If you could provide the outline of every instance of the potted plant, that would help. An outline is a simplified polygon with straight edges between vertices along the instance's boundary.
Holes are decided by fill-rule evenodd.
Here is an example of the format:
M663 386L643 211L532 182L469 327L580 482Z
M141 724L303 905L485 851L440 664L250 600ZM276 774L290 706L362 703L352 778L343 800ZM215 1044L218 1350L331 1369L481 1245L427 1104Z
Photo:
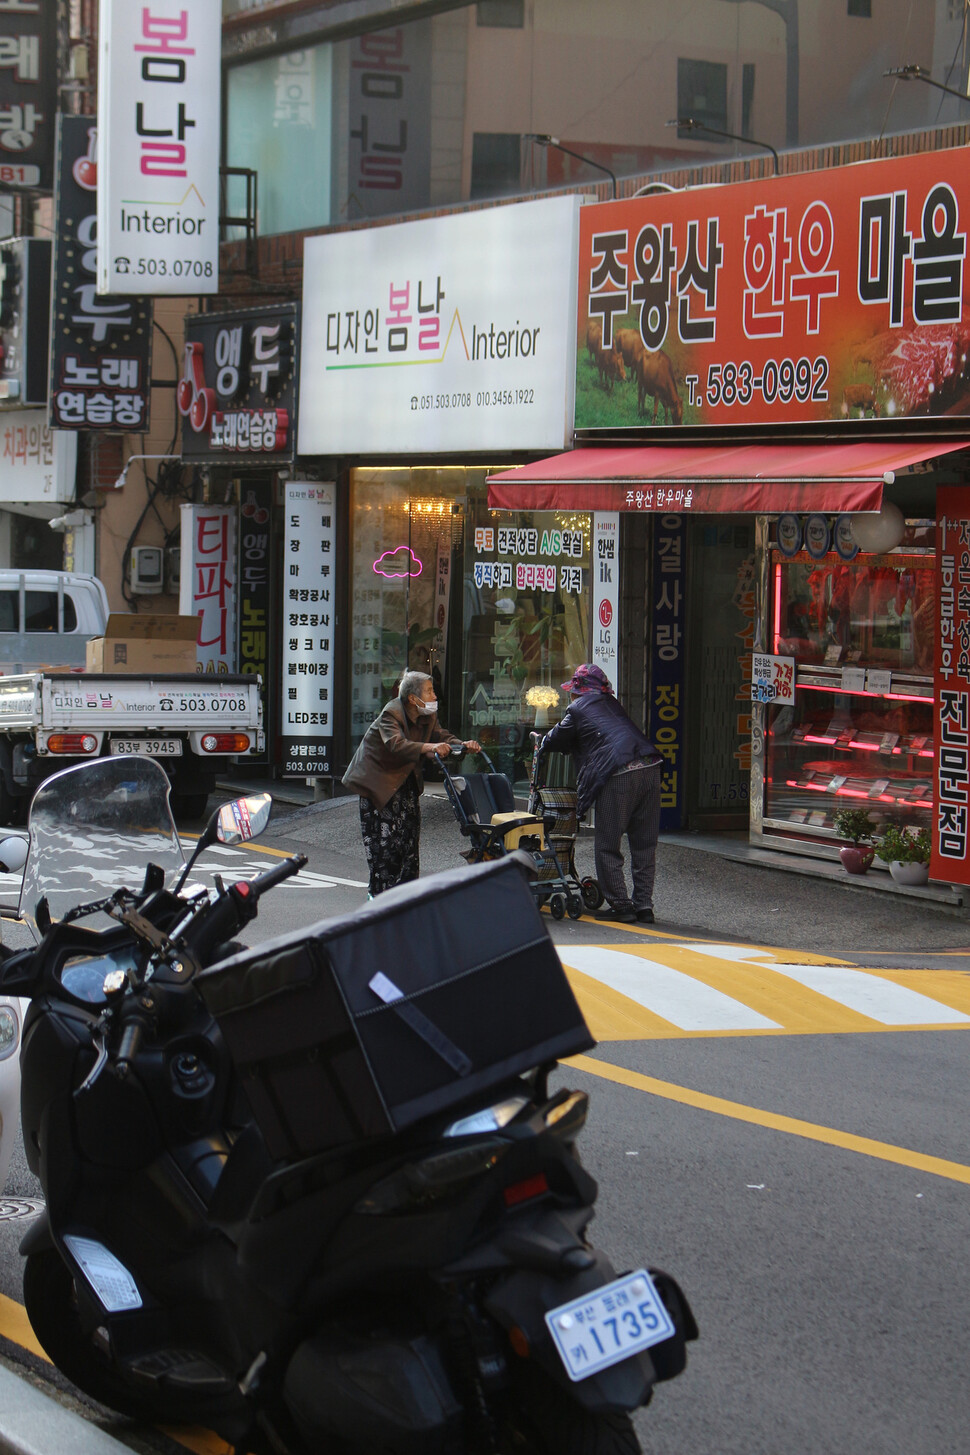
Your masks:
M895 882L902 885L923 885L927 884L931 847L929 832L924 828L915 832L895 824L888 824L878 842L876 853L881 860L889 864L890 872Z
M834 816L834 828L839 837L852 841L840 849L840 860L849 874L864 874L871 865L876 850L872 842L875 827L866 808L842 809Z

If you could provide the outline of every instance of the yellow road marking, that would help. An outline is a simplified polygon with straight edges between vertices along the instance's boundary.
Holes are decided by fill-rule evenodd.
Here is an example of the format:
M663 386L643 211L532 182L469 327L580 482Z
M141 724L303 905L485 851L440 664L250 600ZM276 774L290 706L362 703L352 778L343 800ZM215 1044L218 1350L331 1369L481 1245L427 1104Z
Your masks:
M0 1336L42 1359L48 1365L51 1361L34 1334L24 1307L16 1301L0 1293ZM170 1438L199 1455L232 1455L232 1446L213 1432L202 1428L191 1428L161 1427Z
M688 1106L740 1121L846 1150L964 1184L970 1185L970 1166L931 1156L901 1147L727 1100L653 1078L583 1055L570 1058L566 1064L599 1078Z
M24 1307L19 1303L0 1293L0 1336L20 1346L50 1364L50 1359L36 1338Z
M778 1028L707 1030L683 1030L609 986L569 966L569 946L558 946L568 975L594 1037L600 1041L823 1034L882 1033L906 1030L961 1029L950 1024L902 1026L885 1024L848 1007L781 974L773 974L772 961L720 960L686 946L626 944L613 944L597 947L649 962L653 961L685 973L778 1023ZM859 968L865 974L874 975L927 996L954 1010L970 1015L970 973L954 970L886 970L868 966ZM849 963L823 956L751 946L751 956L774 955L776 963L785 963L797 954L797 963L841 966ZM644 977L650 976L649 963L644 965Z

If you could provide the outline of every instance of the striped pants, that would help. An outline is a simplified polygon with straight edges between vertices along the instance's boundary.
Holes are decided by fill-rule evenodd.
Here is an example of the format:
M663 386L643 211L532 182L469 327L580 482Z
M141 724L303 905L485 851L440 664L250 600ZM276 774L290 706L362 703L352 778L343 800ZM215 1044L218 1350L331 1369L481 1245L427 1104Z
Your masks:
M632 907L637 911L652 908L660 809L660 771L657 765L615 774L608 779L595 800L595 834L594 843L596 876L607 901L613 906ZM627 889L624 874L624 858L619 845L625 832L630 850L633 886L632 901Z

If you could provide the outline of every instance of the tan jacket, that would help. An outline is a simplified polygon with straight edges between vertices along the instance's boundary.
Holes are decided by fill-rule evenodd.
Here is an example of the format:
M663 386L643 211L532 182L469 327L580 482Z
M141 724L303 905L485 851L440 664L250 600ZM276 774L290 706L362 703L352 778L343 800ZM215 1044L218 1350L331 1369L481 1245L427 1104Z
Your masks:
M423 790L422 745L428 742L461 742L438 724L437 716L419 716L414 723L409 720L401 698L388 702L367 730L342 779L343 783L371 801L377 809L381 810L414 770L420 794Z

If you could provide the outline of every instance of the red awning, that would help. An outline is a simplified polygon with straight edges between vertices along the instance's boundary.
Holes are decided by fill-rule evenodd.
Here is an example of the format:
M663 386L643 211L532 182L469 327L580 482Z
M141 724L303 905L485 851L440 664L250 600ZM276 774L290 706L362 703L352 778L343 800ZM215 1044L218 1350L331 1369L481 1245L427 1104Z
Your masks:
M869 442L724 446L638 445L583 447L488 477L490 508L513 510L644 511L692 514L879 511L884 484L891 484L896 473L940 455L970 447L970 441L946 439L920 442Z

